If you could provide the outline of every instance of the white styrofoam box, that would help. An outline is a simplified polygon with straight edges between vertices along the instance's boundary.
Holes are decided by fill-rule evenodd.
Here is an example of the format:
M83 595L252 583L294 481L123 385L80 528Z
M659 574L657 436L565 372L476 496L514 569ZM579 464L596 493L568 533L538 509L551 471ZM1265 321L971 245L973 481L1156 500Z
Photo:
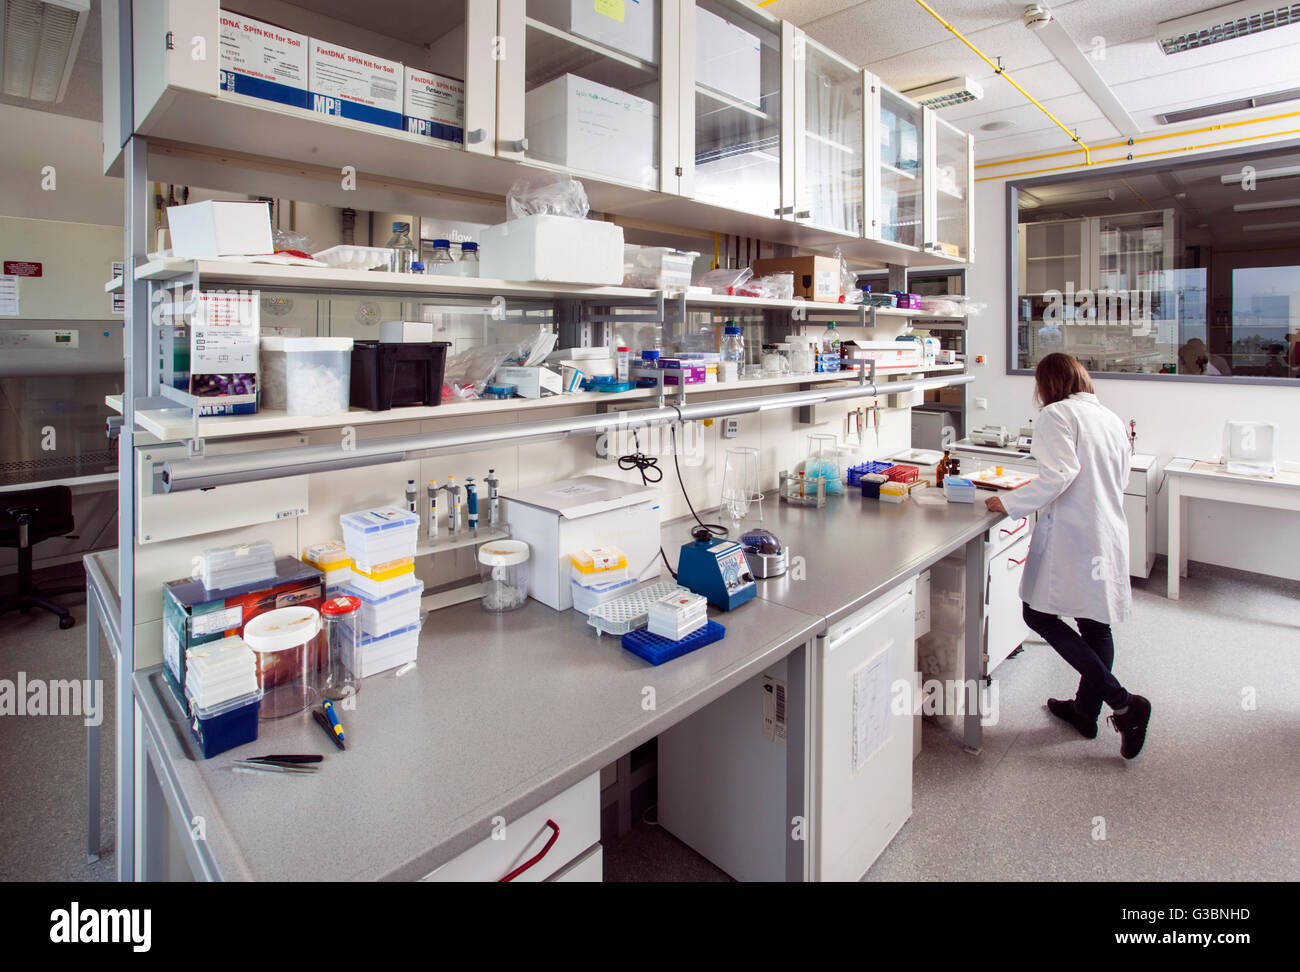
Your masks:
M403 66L399 63L313 38L309 42L308 85L311 97L310 108L318 112L396 129L403 129Z
M609 222L545 214L535 214L486 228L481 233L481 272L483 277L512 281L533 281L601 285L620 285L623 278L623 228Z
M380 343L431 343L434 338L434 330L432 322L392 321L381 322Z
M267 255L274 251L268 205L264 202L208 200L203 202L167 207L167 217L173 256L186 259L204 259L224 256Z
M569 73L527 92L525 103L525 132L529 145L529 157L572 168L597 173L647 188L657 188L657 107L655 103L620 90Z
M650 63L657 63L658 13L659 6L657 0L529 0L529 15L548 24L587 38Z
M465 92L464 82L406 66L404 70L404 119L407 132L455 142L464 142Z
M560 394L562 390L561 375L549 368L538 366L503 366L496 370L494 383L499 384L514 385L517 393L520 397L530 399L540 398L544 393Z
M308 107L308 93L307 36L222 9L219 17L220 37L220 89L225 91L303 108Z
M592 546L617 546L625 552L633 575L642 579L658 576L660 569L659 489L596 476L586 476L503 493L505 519L510 525L512 538L527 542L532 550L528 566L528 594L556 610L566 610L573 606L571 586L571 553Z
M697 82L758 108L761 107L762 88L761 75L761 43L758 37L741 27L697 5L696 24Z
M540 853L554 833L546 821L553 821L558 830L554 845L536 864L518 875L517 881L527 883L544 881L565 868L570 862L583 858L600 840L600 773L594 773L559 794L507 823L496 836L490 835L425 876L422 880L443 882L487 881L496 882L522 863Z

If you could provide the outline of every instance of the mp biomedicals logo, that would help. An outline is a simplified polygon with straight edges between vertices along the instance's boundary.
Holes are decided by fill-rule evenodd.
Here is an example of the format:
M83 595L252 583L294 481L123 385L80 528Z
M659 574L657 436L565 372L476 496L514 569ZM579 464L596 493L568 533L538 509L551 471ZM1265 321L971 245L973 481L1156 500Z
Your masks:
M148 952L151 946L151 909L81 909L75 900L68 909L57 909L51 913L50 940L55 943L79 944L94 943L130 943L134 952Z
M103 684L101 680L60 680L28 679L25 671L18 671L16 679L0 679L0 716L35 716L42 715L83 717L85 726L99 726L103 719Z

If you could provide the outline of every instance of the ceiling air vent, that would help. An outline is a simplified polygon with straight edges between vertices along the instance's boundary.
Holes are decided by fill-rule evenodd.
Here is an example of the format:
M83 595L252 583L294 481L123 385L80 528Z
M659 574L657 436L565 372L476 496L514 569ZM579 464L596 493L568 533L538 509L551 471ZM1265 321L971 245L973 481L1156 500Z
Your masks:
M1188 51L1277 28L1300 24L1300 3L1286 4L1256 0L1244 0L1158 24L1156 38L1157 44L1166 55Z
M1217 115L1273 105L1300 99L1300 87L1281 91L1164 113L1153 116L1159 124L1166 125L1183 123Z
M937 109L981 99L983 95L983 88L970 77L958 77L903 91L905 96L922 105Z

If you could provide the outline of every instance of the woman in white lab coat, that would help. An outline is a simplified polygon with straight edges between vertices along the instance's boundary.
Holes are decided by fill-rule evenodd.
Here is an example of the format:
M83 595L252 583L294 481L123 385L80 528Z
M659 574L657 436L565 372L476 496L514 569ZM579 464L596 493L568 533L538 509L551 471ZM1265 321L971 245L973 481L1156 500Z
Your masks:
M1033 449L1039 476L1024 487L987 499L988 509L1020 518L1040 509L1020 587L1026 623L1039 634L1081 675L1076 695L1072 700L1048 699L1048 709L1087 738L1095 738L1103 701L1112 708L1111 723L1121 735L1121 755L1134 759L1143 745L1152 707L1146 698L1128 692L1113 675L1114 644L1110 625L1127 619L1131 613L1127 526L1122 503L1130 465L1130 448L1123 422L1097 400L1088 372L1077 359L1059 352L1046 355L1036 367L1036 398L1043 408L1035 427ZM1061 617L1075 618L1077 631Z

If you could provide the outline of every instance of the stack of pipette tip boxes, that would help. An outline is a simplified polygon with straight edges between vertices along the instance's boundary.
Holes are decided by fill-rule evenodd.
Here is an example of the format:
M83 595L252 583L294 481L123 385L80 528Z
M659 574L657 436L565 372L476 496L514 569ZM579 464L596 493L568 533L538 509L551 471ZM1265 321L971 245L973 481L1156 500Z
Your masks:
M262 694L257 676L255 655L246 643L236 635L189 649L186 654L185 694L190 708L190 728L206 758L257 739L259 709Z
M419 515L392 507L347 513L340 517L351 573L350 581L340 591L361 599L360 677L364 677L404 665L416 659L420 628L420 605L424 585L414 574L414 558L418 539Z
M648 627L651 633L672 641L679 641L708 624L707 599L701 595L683 590L671 593L652 603L649 610Z
M583 614L589 614L592 608L632 591L636 583L636 577L631 574L626 556L618 547L587 547L572 554L570 558L572 565L572 597L574 609Z

